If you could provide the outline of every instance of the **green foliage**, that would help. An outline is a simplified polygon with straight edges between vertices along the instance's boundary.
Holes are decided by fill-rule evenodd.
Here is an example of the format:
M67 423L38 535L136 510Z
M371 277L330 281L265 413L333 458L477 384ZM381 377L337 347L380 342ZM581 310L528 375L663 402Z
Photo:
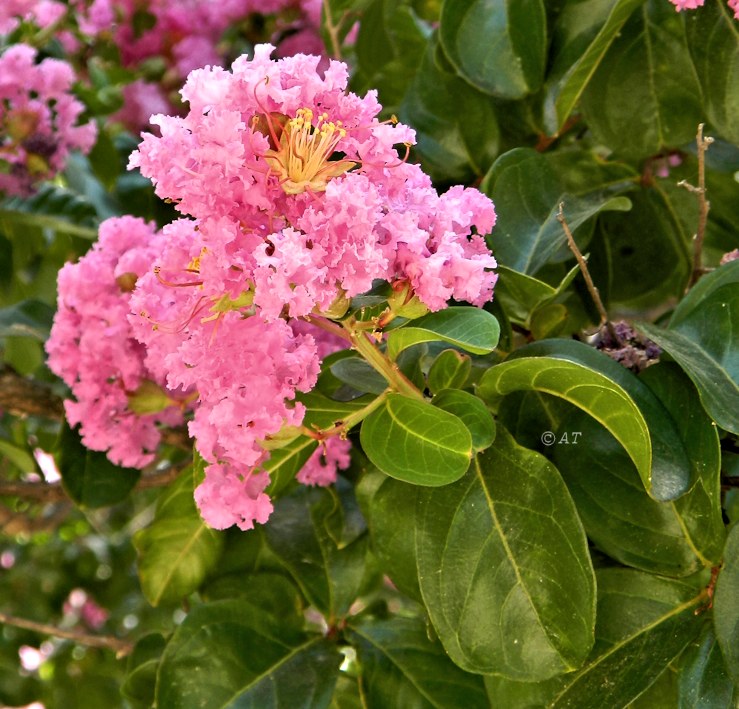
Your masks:
M214 531L203 523L192 495L206 463L178 444L184 431L172 431L144 473L117 467L58 418L65 387L44 366L43 346L52 323L57 270L89 249L104 218L131 213L164 226L179 215L126 160L140 140L111 121L128 83L143 76L170 81L160 66L121 67L120 50L104 39L87 48L77 91L101 131L90 155L72 157L65 172L27 197L0 197L0 605L3 613L126 644L122 654L4 623L0 652L0 705L24 706L40 700L48 707L423 709L487 708L732 709L739 701L739 263L718 261L739 245L739 41L739 25L724 0L681 14L665 0L326 0L322 10L322 35L330 54L343 53L355 92L376 89L387 120L395 113L417 132L409 160L419 161L440 191L455 183L478 187L496 203L497 224L486 240L499 263L494 302L480 309L461 303L424 315L384 283L353 299L348 312L328 326L352 332L352 347L324 358L316 389L296 396L306 411L302 428L288 427L262 442L274 509L267 524L248 531ZM310 488L294 480L308 459L333 435L352 441L352 466L329 488ZM259 37L296 31L288 15L284 26L260 17L230 28L223 40L234 57ZM583 262L612 321L623 320L662 349L660 356L627 334L612 343L592 296ZM63 57L63 46L25 21L5 42L36 41L46 55ZM12 387L35 384L55 406L28 413ZM54 452L62 481L51 485L40 482L38 449ZM96 627L71 602L77 590L108 612ZM44 651L39 669L18 671L19 650L26 645ZM715 142L695 155L699 122ZM559 217L560 209L585 262L576 260ZM183 472L161 490L150 489L172 467ZM142 11L135 20L139 31L154 17ZM71 12L61 23L78 32Z

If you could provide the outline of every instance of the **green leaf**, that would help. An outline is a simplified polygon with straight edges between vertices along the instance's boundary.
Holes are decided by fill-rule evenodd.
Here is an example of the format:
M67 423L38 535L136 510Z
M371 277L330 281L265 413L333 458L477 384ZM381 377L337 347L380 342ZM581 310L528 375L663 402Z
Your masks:
M621 155L636 159L659 153L664 147L677 147L692 140L702 116L701 91L686 45L682 18L669 3L648 0L625 24L599 65L582 95L581 106L587 123L597 140Z
M287 488L318 446L317 441L307 436L300 436L284 446L271 451L268 459L260 465L260 469L269 473L270 477L270 482L266 492L271 496L276 496L280 494Z
M739 684L739 605L737 601L739 594L739 525L734 524L729 533L724 551L724 562L715 585L715 593L713 601L715 633L729 672L735 683Z
M224 535L208 527L202 519L196 507L193 496L193 470L187 469L171 485L160 494L154 518L151 524L134 535L133 542L138 554L138 573L144 595L153 606L170 602L177 602L197 589L218 564L224 543Z
M696 481L688 492L671 503L680 520L686 536L705 566L712 566L720 561L726 535L721 508L721 452L718 431L700 405L698 394L692 383L675 363L662 362L647 368L639 378L655 393L673 418L682 440L692 468L692 478Z
M557 219L559 204L564 202L564 215L579 247L583 250L590 233L587 223L602 210L628 211L631 204L628 198L613 196L631 187L634 171L622 165L604 163L584 151L574 150L543 154L528 148L516 148L499 156L483 181L481 188L495 202L498 219L489 241L499 262L509 268L533 276L546 264L565 261L571 258L562 226Z
M67 189L46 183L30 198L14 197L0 201L0 229L4 231L11 229L26 229L30 227L46 228L92 240L97 239L97 215L94 206L83 197Z
M469 378L472 368L470 357L453 349L449 349L441 352L432 363L427 376L428 388L433 392L437 392L447 388L463 388Z
M678 577L691 574L702 568L704 559L694 547L683 518L677 511L676 502L658 502L647 496L636 469L623 448L601 425L578 410L562 422L562 427L556 434L559 439L561 431L581 433L576 445L554 445L554 459L572 495L588 536L599 549L623 564L662 575Z
M65 422L59 435L54 454L57 465L62 478L62 485L72 500L82 508L96 508L112 505L125 500L140 478L140 471L132 468L122 468L112 463L104 453L90 450L84 447L77 432L69 427Z
M388 383L371 365L359 356L350 356L339 359L329 367L331 374L343 383L348 385L357 391L375 394L380 394L388 388Z
M158 633L150 633L142 637L137 641L133 651L127 660L126 677L121 687L121 692L123 696L132 701L147 706L151 706L154 700L156 677L161 655L166 645L165 637Z
M723 657L711 624L706 624L698 640L691 644L680 659L679 678L679 709L735 709L739 700L739 689L736 688L727 672Z
M306 413L302 425L323 429L328 428L344 420L347 416L360 410L372 401L374 397L368 396L362 397L348 401L337 401L321 394L315 390L307 393L298 393L296 400L304 404L306 408Z
M449 343L474 354L487 354L493 351L499 342L500 327L495 317L483 309L469 306L453 306L412 321L414 324L391 331L388 336L388 356L394 361L403 350L420 343L441 341Z
M341 531L336 528L334 516L342 518L346 510L335 490L300 487L292 493L278 500L273 513L264 530L268 546L294 579L307 599L328 617L336 619L344 616L359 593L365 576L368 539L367 534L352 534L353 540L347 543L341 539Z
M418 618L405 618L397 616L387 620L353 620L349 626L348 639L355 646L362 669L360 680L366 709L384 709L401 706L405 709L457 709L462 706L471 709L488 707L482 678L464 672L453 664L437 641L430 640L424 622Z
M559 46L550 75L545 100L545 118L547 130L553 135L557 135L574 110L582 94L607 51L618 35L625 23L637 7L643 4L644 0L596 0L592 2L583 2L567 4L560 15L555 30L554 42ZM591 36L595 29L597 34Z
M442 489L421 489L418 499L416 541L420 587L430 618L448 654L460 668L477 673L493 673L528 681L540 680L578 668L592 646L595 605L594 578L585 535L567 490L555 468L541 455L519 446L503 428L498 431L495 446L478 455L469 473L460 481Z
M446 53L457 71L476 88L502 98L519 99L538 89L542 83L546 58L546 19L544 3L540 0L445 0L442 7L440 25L440 39Z
M374 550L379 560L382 569L402 593L416 600L421 601L421 594L418 582L415 541L416 517L416 502L420 487L391 478L376 472L381 480L369 503L369 526Z
M476 90L454 73L448 73L436 60L436 52L440 49L435 37L428 44L423 60L406 94L400 110L400 118L416 130L417 148L424 170L437 182L469 183L477 176L482 176L489 168L498 153L499 135L495 113L490 97Z
M656 186L631 194L632 208L628 214L615 212L604 214L598 223L597 237L600 242L602 256L596 251L590 264L597 282L605 286L609 302L623 304L632 309L651 308L669 298L682 297L692 266L689 246L691 235L675 214L674 207L663 190ZM600 277L598 258L603 260L602 270L608 275ZM649 234L651 238L644 238L644 234Z
M37 471L37 467L33 457L26 449L18 446L6 440L0 439L0 456L14 465L20 473L28 473Z
M704 97L703 104L710 123L725 139L734 143L739 143L739 126L735 117L739 114L739 89L737 89L737 79L739 75L739 30L728 6L719 0L709 0L708 6L701 8L700 12L689 13L685 20L688 45Z
M467 426L472 438L472 448L477 453L489 447L495 439L495 422L490 412L482 401L477 397L467 392L456 389L445 389L435 395L431 404L437 407L455 415Z
M176 630L163 655L158 675L156 696L157 706L173 709L195 709L199 707L226 709L318 709L329 706L341 659L334 643L321 637L308 637L244 599L207 603L194 608Z
M576 363L594 371L610 380L605 388L617 387L639 410L639 416L633 420L628 407L620 407L612 412L605 411L606 416L615 415L618 427L623 429L624 441L619 436L602 417L602 406L594 418L607 427L611 432L625 447L638 469L648 493L656 500L675 499L690 487L690 465L674 421L656 396L631 372L601 352L583 343L572 340L552 339L533 343L517 350L507 360L512 362L520 358L541 357L550 357ZM651 462L645 455L645 449L640 447L645 429L651 440ZM590 393L597 401L599 397L596 389ZM552 382L554 390L549 392L559 396L556 391L556 382ZM575 376L574 384L578 387L580 383ZM646 421L646 430L642 425Z
M19 337L30 337L42 342L48 338L54 314L54 309L46 303L34 299L20 302L8 307L0 308L0 337L14 336Z
M419 485L432 486L442 486L459 479L468 468L472 454L472 441L470 432L458 417L424 402L398 394L388 394L384 403L364 420L360 434L362 448L371 462L384 472L394 478Z
M698 634L705 620L694 613L701 600L692 587L638 572L616 569L598 572L598 626L596 631L597 641L593 659L589 660L582 670L566 678L563 686L548 705L553 709L562 709L566 707L625 706L651 685L668 666Z
M734 372L732 348L718 341L722 333L737 331L737 324L728 322L729 318L736 320L734 313L739 314L739 290L731 294L731 302L725 301L726 308L721 306L721 294L701 312L700 318L693 319L690 324L703 330L703 337L697 331L694 338L678 330L670 330L643 323L638 324L638 328L672 357L690 377L700 394L702 404L714 421L723 428L734 433L739 433L739 385L729 369ZM713 321L712 317L720 318Z
M646 422L638 407L623 388L599 372L578 363L555 357L521 357L510 359L489 369L478 383L477 394L484 400L518 391L534 390L557 396L579 407L607 428L624 447L638 469L646 488L650 490L652 486L652 446Z

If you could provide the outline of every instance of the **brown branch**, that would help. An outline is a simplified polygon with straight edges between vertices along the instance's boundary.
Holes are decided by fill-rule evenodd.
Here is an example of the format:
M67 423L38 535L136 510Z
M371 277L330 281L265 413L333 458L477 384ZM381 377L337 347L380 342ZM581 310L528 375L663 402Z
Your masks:
M698 188L682 180L677 185L683 187L697 196L699 207L699 219L696 233L694 238L693 268L686 292L693 286L704 272L702 265L702 253L707 223L707 219L710 208L710 203L706 198L705 171L705 154L708 148L715 140L711 137L703 137L704 124L700 123L698 127L696 138L698 165Z
M622 345L621 340L610 321L606 310L600 297L598 289L595 285L589 272L586 261L576 244L571 231L565 219L563 209L565 203L560 203L557 218L561 225L566 236L569 248L575 256L579 265L587 286L588 290L601 317L600 326L605 325L610 335L617 344Z
M40 382L24 377L7 365L0 365L0 409L4 410L18 416L29 415L39 416L54 420L62 420L64 416L63 399L55 394L49 386Z
M83 645L116 651L117 658L130 654L134 647L134 643L111 636L94 635L75 630L68 630L45 624L9 615L4 613L0 613L0 623L39 633L73 641Z

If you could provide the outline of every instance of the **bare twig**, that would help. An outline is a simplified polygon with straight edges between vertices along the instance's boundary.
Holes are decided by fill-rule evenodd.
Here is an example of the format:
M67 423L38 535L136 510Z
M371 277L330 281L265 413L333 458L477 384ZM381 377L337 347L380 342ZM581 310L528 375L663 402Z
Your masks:
M120 657L130 654L134 647L134 643L111 636L94 635L75 630L69 630L50 625L12 616L4 613L0 613L0 623L28 630L42 634L69 640L88 646L113 650Z
M600 326L605 325L610 335L616 343L621 344L621 340L610 321L606 310L600 297L598 289L595 285L589 272L586 261L575 242L574 238L564 216L563 208L565 203L560 203L557 218L561 225L566 236L569 248L574 254L579 265L587 286L588 290L601 317Z
M50 387L42 383L24 377L7 365L1 365L0 370L0 409L7 411L15 415L32 415L44 417L53 420L61 420L64 416L63 399L55 394Z
M698 186L696 187L682 179L677 185L683 187L697 196L699 207L699 219L696 233L693 238L694 242L693 265L691 276L686 291L696 283L704 271L702 267L702 252L707 223L707 219L710 208L710 203L706 198L705 171L705 154L708 148L715 140L711 137L703 137L704 124L700 123L698 127L696 138L698 165Z

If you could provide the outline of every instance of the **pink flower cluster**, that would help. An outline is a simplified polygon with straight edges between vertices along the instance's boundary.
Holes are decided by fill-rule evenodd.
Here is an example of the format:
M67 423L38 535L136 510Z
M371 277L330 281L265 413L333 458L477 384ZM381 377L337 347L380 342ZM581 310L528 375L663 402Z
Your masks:
M677 12L684 10L692 10L703 6L706 0L669 0L676 8ZM735 19L739 19L739 0L726 0L729 7L734 13Z
M59 303L47 349L49 367L69 385L77 401L65 400L66 416L71 425L81 424L82 442L91 449L105 451L113 462L124 466L141 467L151 462L160 439L158 424L175 425L182 422L181 406L175 405L158 412L140 415L131 410L131 399L146 382L162 385L163 381L146 367L144 347L133 338L128 319L130 311L129 303L136 280L151 269L151 264L158 256L160 239L152 225L133 217L109 219L101 225L99 241L78 263L65 265L59 273Z
M433 310L443 309L450 297L480 305L492 298L496 264L483 239L496 220L492 202L476 190L456 187L439 196L419 166L406 163L404 155L415 134L404 125L377 120L381 108L373 92L362 98L347 92L348 67L335 61L319 72L320 57L300 55L272 61L272 45L260 45L253 59L238 58L231 72L213 66L192 72L182 92L191 109L186 117L154 116L162 135L146 135L129 163L153 179L159 196L173 201L185 216L158 232L138 221L110 220L103 225L99 245L76 266L65 267L60 276L60 311L49 346L50 364L71 386L79 401L69 407L71 421L83 421L83 433L95 447L122 446L140 463L149 460L159 418L130 417L130 394L148 378L176 397L188 393L193 415L187 426L208 466L194 496L205 520L214 528L249 527L266 521L272 511L265 466L271 450L298 434L306 410L295 396L315 386L321 356L338 345L316 334L306 317L340 318L350 298L368 291L377 279L387 281ZM338 469L349 464L349 442L335 437L323 441L297 478L308 485L330 485ZM112 284L125 273L134 274L135 288L130 295ZM145 441L128 431L135 421L152 433Z
M3 0L0 10L0 35L12 32L18 25L21 19L33 20L38 26L47 27L60 19L66 12L66 6L57 0Z
M74 78L73 69L64 61L48 58L36 64L36 49L23 44L17 44L9 47L0 57L0 193L27 194L31 192L35 183L51 177L64 168L70 150L77 149L87 153L95 142L97 128L94 122L78 125L78 120L85 107L70 93Z

